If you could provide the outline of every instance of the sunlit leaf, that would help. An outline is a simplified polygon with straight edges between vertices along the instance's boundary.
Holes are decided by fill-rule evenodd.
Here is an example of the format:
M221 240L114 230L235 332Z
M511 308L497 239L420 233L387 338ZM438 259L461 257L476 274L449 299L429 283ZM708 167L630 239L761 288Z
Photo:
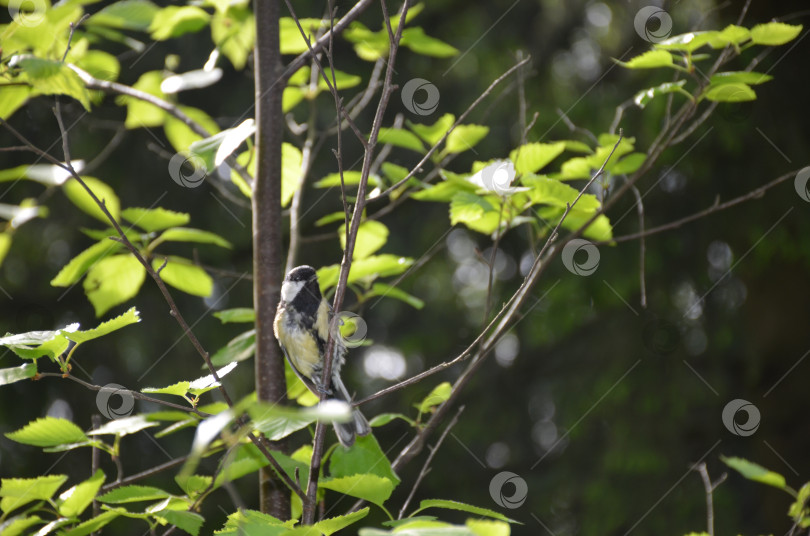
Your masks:
M87 191L83 185L79 183L77 179L71 178L62 187L65 194L78 208L93 217L105 223L110 223L110 220L96 202ZM118 197L112 188L97 178L91 177L81 177L83 182L93 193L98 200L103 203L107 210L116 221L120 220L120 202Z
M107 256L101 259L88 270L83 286L88 298L93 305L97 316L101 316L111 308L130 299L136 295L146 278L146 270L136 258L129 254Z
M68 478L66 475L45 475L35 478L3 478L0 485L0 508L4 512L9 512L32 501L39 500L49 500Z
M76 256L66 265L61 270L50 282L51 286L66 287L71 285L76 282L97 262L108 255L116 252L123 247L119 242L107 239L104 239L85 250Z
M91 504L106 478L104 473L99 469L88 479L68 489L59 496L58 509L60 515L71 518L81 515L87 507Z
M354 259L363 259L369 257L386 244L389 234L388 228L383 224L377 221L368 220L361 223L358 229L354 250ZM342 249L346 248L346 228L345 224L339 228L338 233Z
M187 224L190 219L190 214L172 211L158 207L153 209L141 208L128 208L121 211L122 217L131 223L149 232L152 232Z
M752 41L756 44L774 46L782 45L791 41L797 37L801 31L803 27L802 25L794 25L778 22L768 22L770 23L761 24L754 26L750 31Z
M160 270L159 276L168 284L182 291L196 296L205 297L210 296L213 291L213 280L209 274L202 268L193 264L190 260L175 256L171 256L166 259L153 259L152 266L155 271Z
M747 479L759 482L781 489L786 489L786 480L782 475L769 470L757 464L738 457L727 457L721 456L721 460L727 465L738 472Z
M85 441L89 439L77 425L66 419L51 417L44 417L31 422L19 430L4 434L10 439L19 443L41 447L48 447Z
M168 6L155 13L149 26L149 31L153 39L160 41L180 36L189 33L199 31L207 25L210 19L210 15L199 7L193 6Z

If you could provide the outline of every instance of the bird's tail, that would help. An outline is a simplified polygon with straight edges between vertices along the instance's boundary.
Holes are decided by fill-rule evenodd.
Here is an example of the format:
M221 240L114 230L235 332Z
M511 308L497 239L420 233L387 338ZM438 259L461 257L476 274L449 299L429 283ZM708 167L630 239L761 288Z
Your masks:
M368 422L360 410L354 409L352 420L347 422L334 422L334 428L339 441L344 447L351 447L354 443L356 435L364 436L370 433L371 429ZM351 404L351 398L338 375L333 378L333 391L335 399L341 400L347 403Z

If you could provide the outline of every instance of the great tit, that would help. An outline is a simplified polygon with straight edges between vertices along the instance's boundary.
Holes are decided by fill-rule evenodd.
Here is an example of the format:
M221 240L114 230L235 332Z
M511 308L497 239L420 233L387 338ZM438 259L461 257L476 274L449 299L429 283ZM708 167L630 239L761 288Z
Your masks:
M333 334L334 348L331 369L331 387L325 391L322 380L324 355L333 313L331 307L322 296L315 270L311 266L302 265L291 270L284 279L281 290L281 296L274 322L274 332L282 350L293 370L306 386L317 395L325 392L329 398L351 403L351 397L341 379L340 370L345 361L346 347L337 332ZM365 435L371 432L369 423L358 409L354 409L352 421L341 423L335 422L334 426L339 442L348 448L354 443L356 435Z

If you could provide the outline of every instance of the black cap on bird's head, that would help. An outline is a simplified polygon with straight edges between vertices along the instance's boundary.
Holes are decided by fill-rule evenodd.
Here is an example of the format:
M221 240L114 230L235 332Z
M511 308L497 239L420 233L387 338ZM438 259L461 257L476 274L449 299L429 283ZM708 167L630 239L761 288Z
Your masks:
M305 265L301 265L290 270L285 277L285 281L296 282L303 281L305 282L313 279L317 280L317 275L315 270L311 266Z
M289 303L296 299L303 300L307 304L301 303L302 308L310 309L313 303L317 307L321 300L321 294L316 272L311 266L305 265L301 265L289 271L286 276L282 285L281 296L283 301Z

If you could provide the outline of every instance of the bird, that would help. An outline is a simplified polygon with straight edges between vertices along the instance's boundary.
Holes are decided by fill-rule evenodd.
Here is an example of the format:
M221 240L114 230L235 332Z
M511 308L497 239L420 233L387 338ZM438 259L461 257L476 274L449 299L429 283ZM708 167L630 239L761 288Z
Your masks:
M326 390L322 380L325 350L334 313L326 300L322 297L316 272L311 266L302 265L289 270L282 284L281 295L273 324L274 332L283 353L296 374L310 391L319 396L324 392L328 399L335 399L351 404L351 398L340 376L347 349L338 333L333 336L334 348L332 360L330 388ZM352 411L352 420L347 422L334 422L334 428L340 444L347 448L353 446L356 435L367 435L371 432L369 423L358 409Z

